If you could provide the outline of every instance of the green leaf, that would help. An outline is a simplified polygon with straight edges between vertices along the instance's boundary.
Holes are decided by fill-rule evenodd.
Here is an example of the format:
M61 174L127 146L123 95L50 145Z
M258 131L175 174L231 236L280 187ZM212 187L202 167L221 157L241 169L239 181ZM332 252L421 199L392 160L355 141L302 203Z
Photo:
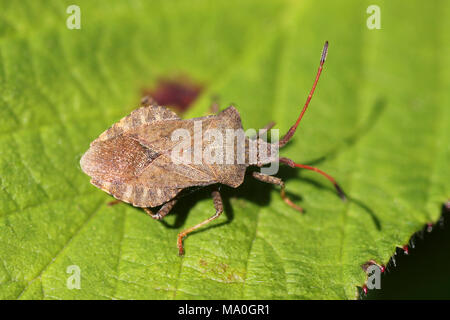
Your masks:
M449 128L450 45L444 32L450 28L450 4L445 1L405 3L401 1L255 1L76 1L81 9L81 30L66 29L68 1L2 1L0 24L0 297L11 299L242 299L356 298L367 277L360 266L371 259L386 264L397 246L406 245L412 234L439 217L440 206L449 196L450 133ZM282 134L292 125L310 88L325 39L330 41L329 55L317 92L296 136L282 154L302 163L312 163L335 177L349 196L348 203L341 202L328 182L316 173L280 168L279 176L285 179L289 195L307 211L303 216L284 204L276 187L249 179L238 189L224 188L225 214L202 230L185 238L186 256L177 257L176 234L212 215L214 211L207 189L181 200L164 222L153 221L140 210L125 204L107 206L112 197L89 184L89 178L80 170L79 159L95 137L138 105L140 89L153 86L160 76L187 75L208 88L187 116L204 115L213 94L219 94L222 104L235 103L240 111L245 128L259 128L274 119ZM381 9L381 30L366 28L367 7L376 3ZM81 270L81 289L68 289L68 267L75 265Z

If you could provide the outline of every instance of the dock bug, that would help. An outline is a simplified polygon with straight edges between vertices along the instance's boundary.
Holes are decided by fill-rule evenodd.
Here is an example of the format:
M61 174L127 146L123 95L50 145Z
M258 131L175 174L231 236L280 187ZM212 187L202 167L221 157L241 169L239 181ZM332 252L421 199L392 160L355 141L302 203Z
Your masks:
M232 162L206 163L194 152L195 162L173 162L172 151L179 146L180 140L173 139L173 133L177 130L184 130L190 138L184 151L192 152L192 144L194 151L198 148L198 138L205 140L200 128L214 129L216 136L225 137L230 130L243 131L239 112L232 105L216 115L184 120L168 109L157 105L150 99L144 101L145 106L136 110L116 123L91 143L89 149L80 160L82 170L91 177L92 184L112 195L117 199L144 209L149 216L155 219L163 219L170 211L178 200L177 195L184 189L191 187L223 184L235 188L243 183L246 170L250 165L262 166L275 161L294 167L312 170L319 173L332 182L341 198L345 200L343 191L332 177L319 169L306 165L298 164L287 158L278 158L278 147L283 148L293 136L308 106L316 87L326 59L328 42L326 42L323 49L316 77L305 104L296 122L279 141L271 144L258 137L254 139L244 136L243 155L236 151ZM180 255L184 254L182 241L185 236L220 216L223 211L222 199L217 187L212 193L216 213L202 222L179 233L177 243ZM293 203L286 195L284 182L280 178L260 172L252 172L253 177L260 181L281 186L281 198L291 207L301 212L302 208ZM219 152L221 148L234 151L238 150L233 141L232 145L226 144L214 148ZM256 159L251 160L251 147L257 144ZM261 150L277 150L276 156L269 151L263 158ZM204 152L208 145L201 144L199 152ZM161 206L155 214L150 208Z

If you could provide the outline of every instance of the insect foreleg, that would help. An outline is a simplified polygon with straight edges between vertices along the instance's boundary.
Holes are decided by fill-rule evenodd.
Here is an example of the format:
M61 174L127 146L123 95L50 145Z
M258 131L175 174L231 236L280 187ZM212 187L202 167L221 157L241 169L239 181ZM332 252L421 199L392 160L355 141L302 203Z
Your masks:
M283 200L283 201L291 207L298 211L303 212L303 209L297 205L292 202L289 197L286 196L285 191L285 183L280 178L260 173L255 171L254 173L253 171L253 177L258 180L264 182L276 185L280 185L281 189L280 193Z
M178 200L171 200L163 205L158 211L156 214L153 213L150 208L143 208L146 213L151 217L154 219L159 220L163 219L171 210L177 201Z
M212 102L210 107L209 108L209 112L212 114L218 114L220 111L219 99L218 96L213 96L212 98Z
M256 136L251 136L250 139L257 139L257 137L262 135L266 133L273 128L276 124L273 120L266 125L266 126L259 130L259 131Z
M200 223L192 227L185 230L178 234L178 240L177 242L180 256L184 254L183 243L183 238L187 236L188 234L201 227L214 220L220 216L222 214L223 210L223 204L221 196L219 192L220 191L213 191L212 194L214 205L216 212L214 215Z
M141 106L146 107L157 104L155 100L149 95L144 96L141 100Z

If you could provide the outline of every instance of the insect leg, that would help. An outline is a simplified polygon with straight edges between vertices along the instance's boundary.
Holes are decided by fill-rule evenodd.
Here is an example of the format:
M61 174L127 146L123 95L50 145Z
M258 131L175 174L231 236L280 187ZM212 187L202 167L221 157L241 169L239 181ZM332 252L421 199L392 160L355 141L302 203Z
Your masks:
M220 110L219 99L217 95L215 95L211 97L212 103L209 109L209 112L213 114L218 114Z
M293 168L302 168L313 171L319 173L329 180L334 186L340 198L344 201L346 201L346 197L344 192L342 189L335 180L335 179L326 173L317 168L306 165L300 164L295 163L293 160L286 158L280 157L279 160L280 162L288 165Z
M150 208L143 208L146 213L151 217L154 219L159 220L163 219L171 210L177 201L178 200L171 200L163 205L158 211L156 214L153 213Z
M113 206L120 203L121 202L123 201L116 199L107 203L108 206Z
M223 204L221 196L219 192L220 191L213 191L212 194L214 205L216 212L214 215L200 223L192 227L185 230L178 234L178 238L177 243L179 251L180 256L184 254L183 243L183 238L187 236L188 234L201 227L214 220L220 216L222 214L223 210Z
M285 191L285 183L280 178L260 173L261 172L256 172L256 171L252 173L254 178L260 181L276 185L280 185L281 189L280 193L283 200L283 201L291 207L300 212L303 212L303 209L297 205L292 202L289 197L286 196Z
M265 127L261 129L263 132L268 131L273 128L276 124L274 121L272 121L268 123Z
M146 107L157 104L155 100L149 95L144 96L141 100L141 106Z
M256 136L249 137L252 139L256 139L259 134L259 136L265 133L274 127L277 124L273 121L272 121L270 122L266 125L266 126L259 130L259 131Z

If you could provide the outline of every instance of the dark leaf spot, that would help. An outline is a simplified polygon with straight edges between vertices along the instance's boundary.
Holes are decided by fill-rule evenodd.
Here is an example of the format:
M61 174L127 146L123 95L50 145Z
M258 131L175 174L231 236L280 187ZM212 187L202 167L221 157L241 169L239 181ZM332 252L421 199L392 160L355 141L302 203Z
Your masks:
M201 92L203 88L200 84L195 83L187 77L183 76L184 77L172 78L163 78L159 79L155 87L151 89L146 89L142 90L142 95L143 97L148 95L152 97L159 105L174 108L176 111L181 113L186 111L192 104Z

